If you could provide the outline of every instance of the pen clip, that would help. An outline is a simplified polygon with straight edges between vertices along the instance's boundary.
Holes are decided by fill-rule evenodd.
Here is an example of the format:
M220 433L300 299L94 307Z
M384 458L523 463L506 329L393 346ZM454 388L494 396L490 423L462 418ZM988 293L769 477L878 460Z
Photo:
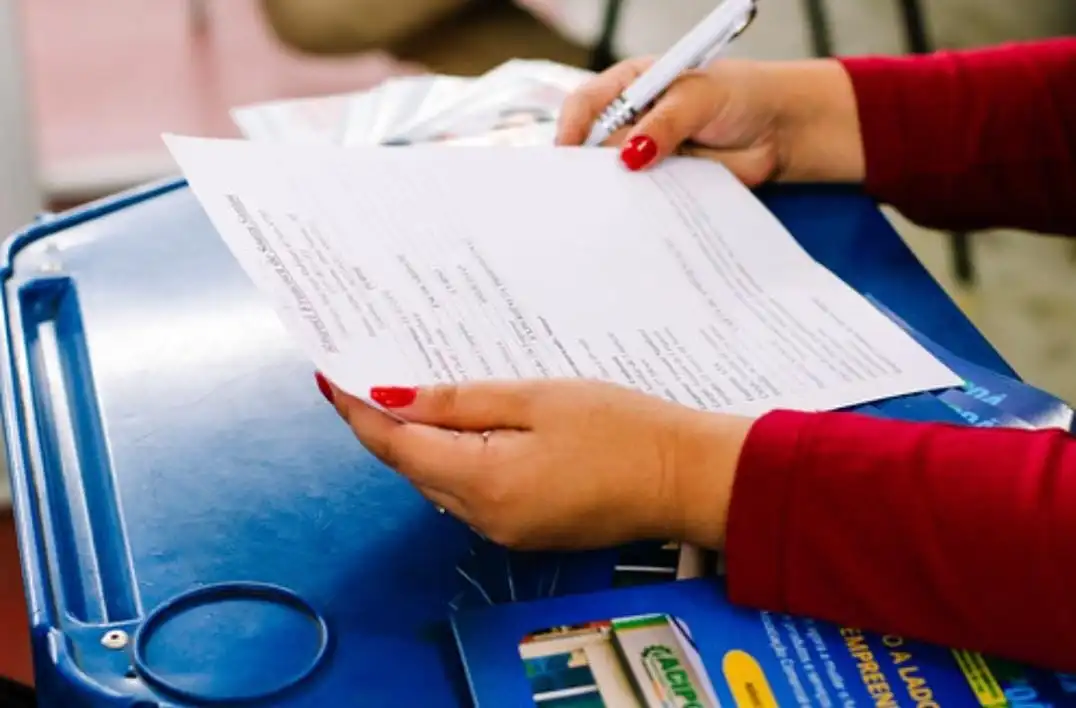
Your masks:
M749 28L754 21L758 13L758 5L757 0L753 0L751 3L751 8L743 23L733 32L730 39L734 40L740 36L745 31Z

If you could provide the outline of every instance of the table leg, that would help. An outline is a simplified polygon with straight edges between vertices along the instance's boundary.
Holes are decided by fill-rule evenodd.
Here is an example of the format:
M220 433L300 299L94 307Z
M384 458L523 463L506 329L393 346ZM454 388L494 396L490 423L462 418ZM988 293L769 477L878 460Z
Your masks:
M954 276L960 285L973 285L976 276L969 238L969 234L964 232L949 233Z
M806 14L811 35L811 46L813 55L817 57L829 57L833 55L833 45L827 9L825 5L825 0L804 0L804 9Z
M905 31L906 48L912 53L921 54L929 52L931 47L928 37L921 5L919 0L900 0L899 5Z
M22 55L22 28L16 0L0 0L0 238L31 221L42 209L43 201L38 180L37 158Z
M601 72L613 65L616 61L613 49L613 44L619 21L622 5L621 0L606 0L606 4L601 31L597 40L592 48L588 66L591 71Z
M187 0L188 8L189 21L192 32L196 34L201 34L207 31L209 27L209 17L208 13L207 0Z

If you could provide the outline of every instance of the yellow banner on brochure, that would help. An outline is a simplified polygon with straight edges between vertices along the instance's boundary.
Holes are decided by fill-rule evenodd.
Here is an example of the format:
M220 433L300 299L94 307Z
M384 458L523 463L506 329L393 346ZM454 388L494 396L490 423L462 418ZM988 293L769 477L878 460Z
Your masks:
M960 668L982 708L1004 708L1009 705L1004 692L998 683L985 659L979 653L964 651L952 651Z
M778 704L760 664L749 654L740 650L732 650L725 655L722 664L722 671L737 706L745 708L778 708Z

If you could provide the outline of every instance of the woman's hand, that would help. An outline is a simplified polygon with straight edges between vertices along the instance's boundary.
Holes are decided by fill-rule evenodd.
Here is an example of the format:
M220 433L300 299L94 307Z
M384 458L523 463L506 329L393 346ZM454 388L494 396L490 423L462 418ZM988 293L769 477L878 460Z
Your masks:
M854 91L847 73L837 61L768 62L728 60L715 62L704 70L688 72L676 80L635 125L617 132L606 144L622 146L621 158L630 169L643 169L675 153L693 154L721 161L749 187L771 180L798 181L863 181L864 166ZM600 113L651 64L650 58L625 60L586 83L565 100L559 120L557 142L561 145L581 145Z
M713 547L723 541L726 512L739 451L751 421L707 414L613 385L584 381L491 382L417 389L374 389L370 397L402 418L403 423L318 378L320 387L368 450L409 479L427 498L496 542L515 548L597 548L641 539L676 539Z

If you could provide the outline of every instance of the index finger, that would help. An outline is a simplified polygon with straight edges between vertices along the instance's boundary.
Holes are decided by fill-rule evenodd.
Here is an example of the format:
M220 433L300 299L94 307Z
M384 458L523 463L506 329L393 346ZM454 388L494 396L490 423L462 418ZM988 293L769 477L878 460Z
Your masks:
M568 146L580 145L584 142L594 122L610 103L640 75L654 61L649 57L641 57L622 61L586 82L567 97L563 103L558 123L556 144Z
M470 433L461 434L450 430L425 424L400 421L330 384L333 405L348 424L363 447L385 464L418 485L444 493L453 494L472 477L488 466L491 447L481 435Z
M359 418L349 416L348 421L360 442L380 460L418 486L457 496L489 465L489 447L482 435L474 433L461 433L418 423L402 423L392 428L366 427Z

